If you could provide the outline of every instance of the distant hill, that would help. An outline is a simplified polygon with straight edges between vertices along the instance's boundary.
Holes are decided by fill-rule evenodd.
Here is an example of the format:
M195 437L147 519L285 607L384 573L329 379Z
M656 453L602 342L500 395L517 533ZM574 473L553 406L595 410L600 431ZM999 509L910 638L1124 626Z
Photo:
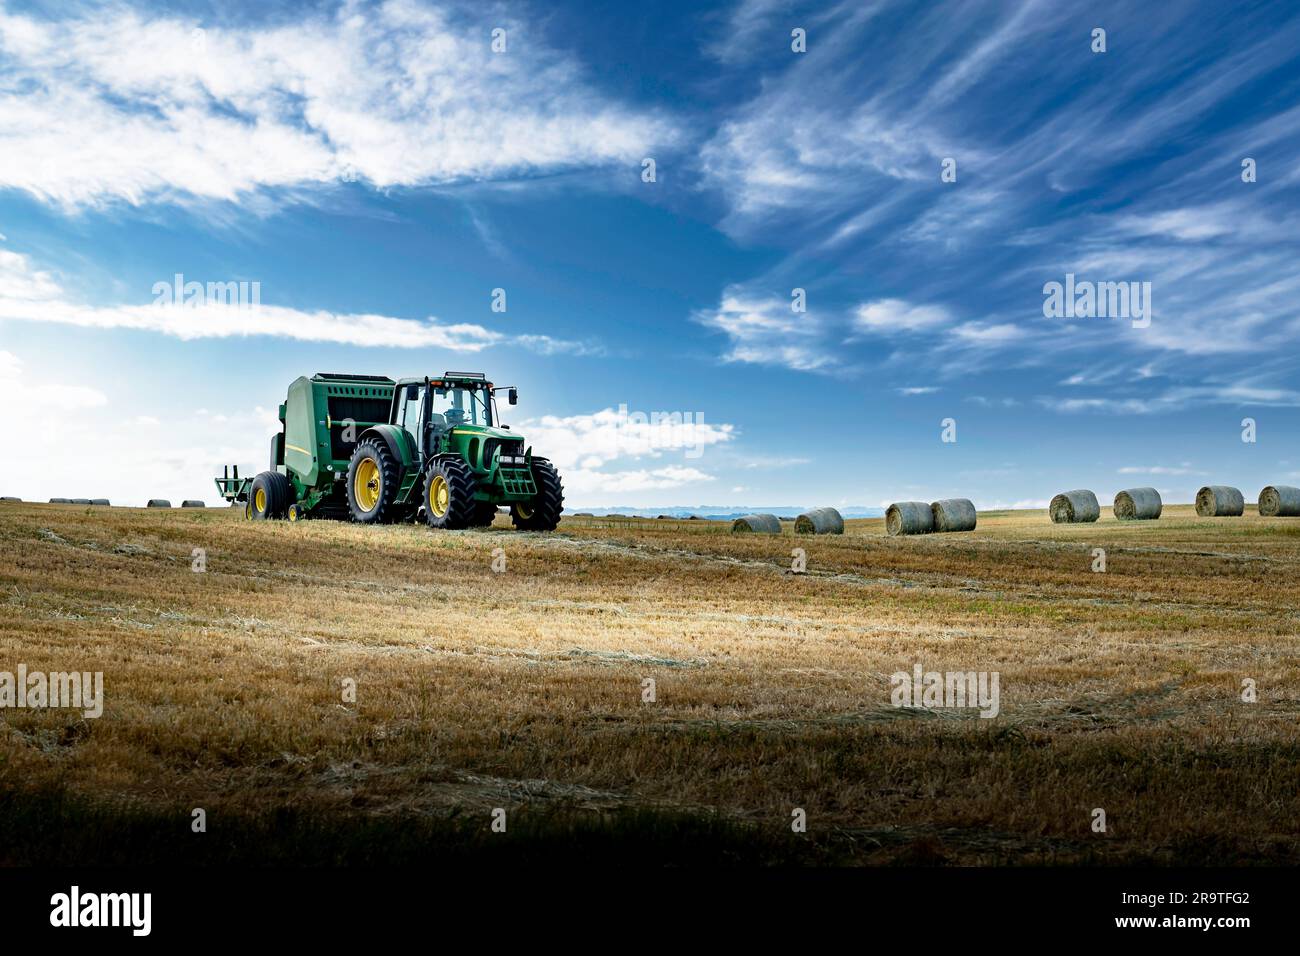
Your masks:
M737 517L757 513L764 513L793 518L812 507L778 506L701 505L697 506L673 506L621 507L603 508L579 506L565 510L565 514L588 513L599 516L611 515L653 517L663 514L683 518L694 516L710 520L733 520ZM879 507L849 506L837 509L844 518L859 518L882 517L885 512Z

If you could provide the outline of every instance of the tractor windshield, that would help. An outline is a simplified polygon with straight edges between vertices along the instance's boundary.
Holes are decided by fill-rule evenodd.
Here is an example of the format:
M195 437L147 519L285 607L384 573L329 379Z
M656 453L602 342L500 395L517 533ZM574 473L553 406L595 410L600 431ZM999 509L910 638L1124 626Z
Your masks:
M431 402L433 416L441 416L447 428L462 425L491 426L493 422L490 396L486 387L470 386L434 387Z

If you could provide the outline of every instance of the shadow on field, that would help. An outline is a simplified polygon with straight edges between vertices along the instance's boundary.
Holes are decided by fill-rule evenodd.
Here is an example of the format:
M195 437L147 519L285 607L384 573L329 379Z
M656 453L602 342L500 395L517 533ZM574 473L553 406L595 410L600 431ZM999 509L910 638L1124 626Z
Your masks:
M755 827L708 816L642 809L600 813L549 808L512 810L505 833L492 832L486 814L408 817L319 813L297 807L283 807L259 814L211 809L206 833L192 833L189 811L168 812L131 804L96 804L62 790L0 792L0 866L143 865L363 866L428 864L489 865L507 860L513 864L547 866L582 864L653 866L681 865L830 864L852 863L852 847L799 838L780 839Z
M261 866L519 865L557 868L576 865L657 867L796 866L949 866L953 865L1214 866L1229 860L1250 866L1294 863L1286 846L1248 848L1210 834L1150 853L1136 848L1103 850L1080 843L1035 840L982 829L881 828L873 830L834 827L819 834L799 834L706 814L639 808L598 812L568 808L520 808L511 812L505 833L492 832L486 815L411 816L350 814L287 805L256 814L240 810L210 809L207 833L192 833L189 810L168 811L132 803L93 802L62 789L0 791L0 866L246 865Z

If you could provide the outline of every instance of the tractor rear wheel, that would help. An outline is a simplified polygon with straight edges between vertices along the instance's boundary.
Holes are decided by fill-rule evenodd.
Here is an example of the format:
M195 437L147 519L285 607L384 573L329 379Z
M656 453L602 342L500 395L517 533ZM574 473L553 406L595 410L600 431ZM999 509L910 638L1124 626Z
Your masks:
M296 495L292 483L285 475L272 471L266 471L257 475L252 483L249 494L248 516L254 520L271 520L285 518L290 505L294 503Z
M448 456L434 459L427 470L424 487L423 509L427 523L430 527L447 530L456 530L470 527L476 515L476 503L474 499L476 482L472 471L466 462L459 458Z
M385 442L371 438L363 441L356 446L351 457L346 480L349 508L352 519L357 522L371 524L391 521L396 517L394 503L400 481L398 463Z
M511 504L511 520L517 529L529 531L552 531L558 526L563 510L563 489L559 474L547 459L533 458L533 475L537 488L537 495L529 502Z

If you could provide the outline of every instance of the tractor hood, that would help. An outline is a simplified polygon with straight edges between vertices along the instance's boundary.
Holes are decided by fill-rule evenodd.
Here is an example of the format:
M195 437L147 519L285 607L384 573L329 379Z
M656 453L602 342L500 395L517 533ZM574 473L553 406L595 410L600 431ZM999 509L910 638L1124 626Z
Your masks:
M522 440L521 436L509 430L492 427L472 425L460 425L453 428L451 434L455 436L492 438L509 441Z

